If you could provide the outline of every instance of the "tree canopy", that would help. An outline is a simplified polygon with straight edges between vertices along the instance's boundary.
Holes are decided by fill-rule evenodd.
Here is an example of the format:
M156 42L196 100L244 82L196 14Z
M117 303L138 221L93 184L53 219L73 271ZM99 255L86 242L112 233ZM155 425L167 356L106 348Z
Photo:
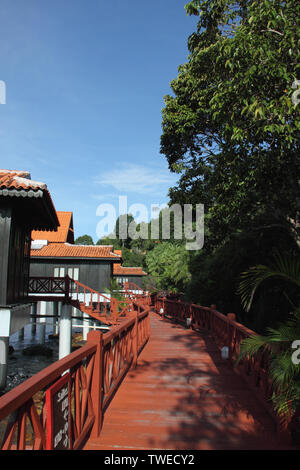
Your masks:
M183 245L167 242L157 243L157 246L146 254L146 260L149 273L155 281L156 287L158 289L163 289L175 292L184 292L187 285L191 278L189 270L189 253Z
M94 242L91 236L86 234L81 236L80 236L75 240L75 244L80 245L94 245Z
M162 122L161 153L165 155L171 170L181 175L178 185L170 190L171 202L205 203L207 222L210 232L209 243L216 246L233 233L245 228L249 229L273 225L284 226L297 236L300 203L299 192L300 159L299 144L299 108L293 99L295 91L295 81L300 75L299 47L300 43L298 21L300 14L300 4L292 1L270 0L194 0L186 5L187 14L200 15L197 29L188 39L189 56L187 62L179 67L178 77L171 82L173 95L166 96Z

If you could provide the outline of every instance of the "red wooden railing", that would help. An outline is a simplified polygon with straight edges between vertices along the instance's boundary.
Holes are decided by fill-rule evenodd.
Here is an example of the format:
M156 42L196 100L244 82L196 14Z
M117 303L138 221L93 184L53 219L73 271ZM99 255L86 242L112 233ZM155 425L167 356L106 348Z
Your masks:
M133 302L130 316L120 324L111 328L110 332L103 334L99 331L91 331L88 335L86 345L41 371L1 397L0 398L0 432L1 442L0 449L4 450L15 449L22 450L30 449L34 450L46 449L49 441L47 424L48 418L46 414L45 395L47 389L61 379L63 373L69 371L71 379L71 449L80 449L88 436L99 436L101 430L104 413L128 370L136 365L138 355L148 340L150 332L149 325L149 309Z
M228 361L233 366L235 371L246 381L249 387L255 394L257 398L264 406L274 419L279 434L286 436L287 421L283 426L274 410L271 400L272 393L276 390L268 372L269 366L269 357L267 351L258 354L254 357L246 357L237 364L237 359L239 355L242 340L249 337L258 334L236 321L235 314L231 313L225 315L217 311L214 305L209 308L190 303L170 300L164 297L156 297L154 300L154 309L160 315L169 319L191 327L195 330L208 330L219 348L228 347Z
M29 278L29 299L33 301L43 300L48 301L61 300L72 305L82 311L86 313L97 320L110 324L115 324L119 317L125 316L129 312L128 307L131 299L136 297L130 297L119 300L105 295L77 281L72 279L68 275L62 278L40 277L33 277Z
M129 312L130 299L125 299L119 300L113 297L109 297L77 281L70 279L70 292L69 296L70 298L69 302L73 305L96 319L103 321L107 323L110 318L111 322L108 323L116 323L119 318L127 315Z
M141 287L132 282L125 282L123 288L124 288L123 293L125 297L130 299L134 299L144 305L150 305L151 303L151 298L150 294Z

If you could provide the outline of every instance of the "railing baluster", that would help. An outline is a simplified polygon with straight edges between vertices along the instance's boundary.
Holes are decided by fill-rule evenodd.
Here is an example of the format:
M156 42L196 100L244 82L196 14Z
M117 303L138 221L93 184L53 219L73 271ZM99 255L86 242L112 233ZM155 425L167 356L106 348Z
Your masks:
M10 449L15 439L17 438L17 449L27 449L26 422L28 416L31 420L33 431L33 449L46 449L46 430L49 419L43 409L41 413L38 412L32 398L37 392L44 391L60 379L63 371L70 371L71 389L71 418L72 434L74 438L73 449L79 449L86 435L91 431L93 436L99 436L101 429L104 411L110 402L128 370L136 363L138 353L148 339L145 326L149 320L149 308L145 309L141 304L135 305L140 312L136 311L136 318L132 315L104 335L98 331L91 331L88 335L86 346L80 348L69 355L44 369L40 372L0 398L0 421L16 411L16 415L7 425L1 449ZM104 298L104 304L106 310L108 299ZM84 288L84 297L86 300L86 292ZM98 299L99 304L101 298L99 294ZM129 310L126 304L125 311Z

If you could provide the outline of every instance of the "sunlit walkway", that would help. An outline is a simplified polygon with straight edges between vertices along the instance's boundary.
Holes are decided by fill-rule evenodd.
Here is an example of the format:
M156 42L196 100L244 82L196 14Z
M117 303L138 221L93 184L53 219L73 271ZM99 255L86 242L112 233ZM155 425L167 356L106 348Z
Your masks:
M221 358L219 351L207 333L200 334L167 321L163 321L153 313L151 319L151 334L149 342L139 357L137 368L126 377L105 414L103 428L99 440L90 440L85 448L90 450L103 449L195 449L273 449L277 447L275 428L272 420L244 383Z

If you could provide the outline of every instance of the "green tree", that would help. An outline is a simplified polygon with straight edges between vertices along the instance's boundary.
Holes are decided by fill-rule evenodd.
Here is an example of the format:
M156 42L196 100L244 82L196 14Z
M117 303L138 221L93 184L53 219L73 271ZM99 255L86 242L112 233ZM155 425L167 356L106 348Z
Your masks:
M115 231L116 236L119 241L120 239L121 246L124 247L129 248L131 243L131 237L130 239L129 229L130 225L136 227L136 224L134 218L131 214L125 214L119 216L116 222Z
M290 252L292 257L299 257L299 249L290 234L281 227L271 227L267 230L243 231L233 235L227 240L212 251L205 245L200 252L190 253L190 270L192 277L186 291L188 298L194 302L203 305L216 304L218 310L225 313L230 312L235 312L239 321L255 331L264 334L268 326L287 320L290 309L287 297L293 298L295 288L288 283L285 287L286 296L282 294L282 282L277 278L266 280L259 288L259 294L254 298L249 311L245 310L240 296L237 292L240 281L240 273L248 270L250 266L261 264L269 265L273 257L273 250L286 251Z
M120 240L116 238L110 238L110 236L106 236L108 237L104 237L98 240L96 244L99 245L106 245L113 246L114 249L121 249L122 245Z
M91 236L85 234L85 235L80 236L75 240L75 244L78 245L94 245L94 242Z
M300 14L300 4L293 1L269 0L194 0L186 5L187 14L200 15L197 30L188 38L189 55L188 62L180 66L178 77L170 83L174 95L166 96L162 123L161 152L166 156L171 170L181 175L178 185L170 190L171 202L205 203L210 236L206 243L217 246L237 231L272 225L281 226L298 236L300 155L299 140L299 110L292 99L294 92L292 85L300 74L298 18Z
M159 242L155 248L147 253L146 256L147 270L151 278L155 281L157 288L175 292L183 292L191 278L189 270L189 253L184 246L167 242Z
M130 214L122 214L117 218L113 233L103 237L97 241L97 244L102 245L112 245L116 249L122 249L123 247L130 248L131 243L131 239L129 235L129 226L136 226L133 216Z
M122 255L123 261L122 265L124 266L131 267L144 267L145 265L145 255L138 250L134 249L129 249L125 247L123 248L122 249Z

